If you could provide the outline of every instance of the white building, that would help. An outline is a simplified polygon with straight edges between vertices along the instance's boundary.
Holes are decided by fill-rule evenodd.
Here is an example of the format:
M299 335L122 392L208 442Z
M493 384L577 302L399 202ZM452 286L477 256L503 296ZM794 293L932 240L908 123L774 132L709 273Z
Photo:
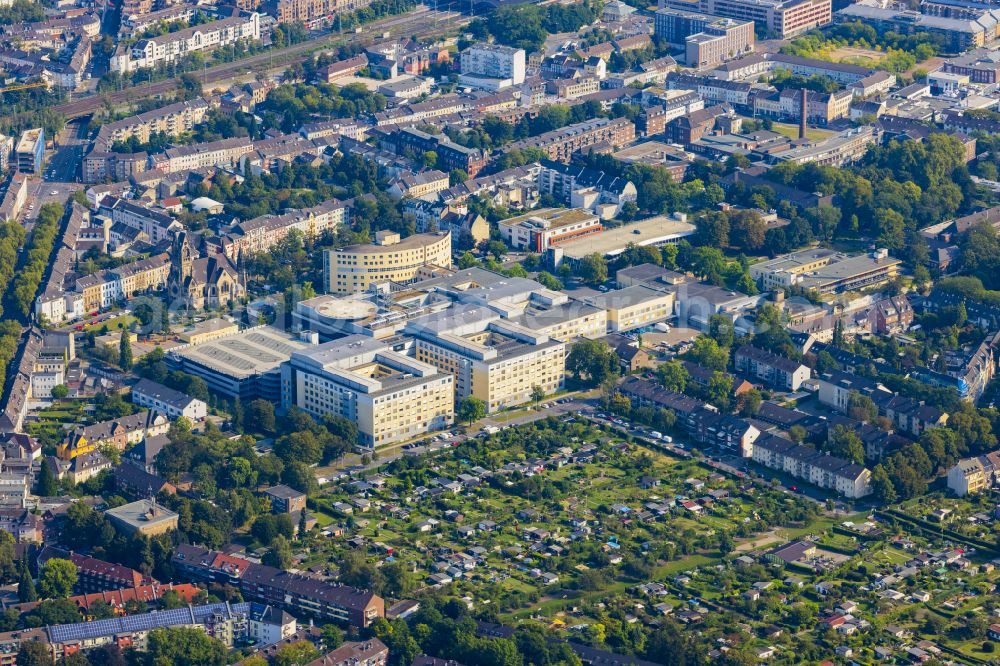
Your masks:
M461 75L460 82L464 85L468 85L490 89L499 89L523 84L526 76L526 55L524 50L493 44L480 43L470 47L461 53Z
M207 403L148 379L142 379L132 388L132 402L140 406L166 414L169 418L174 419L183 416L194 422L203 420L207 415Z
M288 362L282 365L282 402L285 407L296 406L315 415L342 416L357 424L360 438L367 447L381 446L447 427L454 419L454 377L449 373L440 371L429 363L419 361L393 349L391 344L362 335L354 335L325 344L294 352Z
M238 42L260 40L260 16L254 12L246 15L235 16L177 31L172 33L138 41L131 48L121 45L110 60L110 71L121 73L128 73L144 68L149 68L178 61L194 52L210 50Z

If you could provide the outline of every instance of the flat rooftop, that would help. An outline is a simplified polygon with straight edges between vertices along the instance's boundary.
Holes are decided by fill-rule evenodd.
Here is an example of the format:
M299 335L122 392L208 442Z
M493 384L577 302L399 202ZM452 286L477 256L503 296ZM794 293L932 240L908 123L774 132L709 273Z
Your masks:
M158 504L155 505L155 510L151 510L155 504L151 500L140 500L105 511L106 515L138 528L165 522L169 522L178 520L178 514L173 512Z
M614 256L623 252L630 243L641 246L673 243L694 233L695 228L694 224L663 215L609 229L558 245L565 258L571 260L579 260L588 255L596 253L605 256Z
M501 221L503 226L515 226L519 225L547 229L551 230L570 225L593 220L597 221L597 216L585 209L575 208L564 209L560 208L549 208L531 212L527 214Z
M641 285L636 285L622 289L611 291L588 298L587 302L597 307L605 309L619 309L625 307L630 307L651 301L667 298L672 298L673 294L667 291L659 290Z
M307 348L308 344L300 340L293 334L271 327L259 327L221 338L175 350L169 353L224 375L237 379L242 379L267 372L276 368L283 362L288 360L294 352Z

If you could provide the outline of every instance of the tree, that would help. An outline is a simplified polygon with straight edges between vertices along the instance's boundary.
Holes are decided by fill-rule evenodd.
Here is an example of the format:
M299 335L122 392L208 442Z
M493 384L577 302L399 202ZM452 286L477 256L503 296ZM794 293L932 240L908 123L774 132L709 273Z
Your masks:
M535 280L547 288L556 291L560 291L564 289L564 284L557 278L550 273L543 271L537 274Z
M597 386L618 374L618 362L616 353L604 342L597 340L581 340L573 344L566 359L566 370L576 381L591 386Z
M848 415L853 419L866 423L874 423L878 417L878 409L873 400L869 397L863 395L856 391L851 391L848 397Z
M319 658L321 654L314 644L308 641L299 641L299 642L284 646L279 649L275 655L273 662L275 666L303 666Z
M538 385L533 385L531 392L531 398L532 402L537 403L543 400L546 396L544 388Z
M39 576L39 591L43 597L51 599L64 598L70 596L77 582L78 576L76 565L69 560L58 558L53 558L48 560L42 565Z
M19 562L18 570L19 575L17 592L19 601L23 603L36 601L38 597L34 583L28 567L27 558L22 557Z
M17 657L16 662L17 666L53 666L53 660L48 645L38 640L27 640L22 642Z
M457 420L461 423L465 423L470 424L485 417L487 412L485 403L480 399L474 396L467 396L460 400L455 409L455 415Z
M738 408L742 416L747 417L751 417L755 415L761 406L763 399L761 392L757 389L751 389L738 396Z
M829 445L829 450L831 454L848 460L857 464L863 464L865 455L865 450L863 442L855 431L842 425L838 425L831 431Z
M255 433L274 433L276 423L274 406L271 402L261 399L250 401L246 408L243 420L244 426L247 431Z
M324 648L327 652L335 650L343 644L344 640L344 632L335 624L331 623L323 626L321 630L321 636Z
M577 264L577 275L583 279L586 284L593 285L598 285L608 280L608 266L606 260L599 254L595 253L586 256Z
M713 338L703 335L696 339L690 350L683 357L706 368L718 371L725 371L729 362L729 349L721 347Z
M732 347L734 340L734 328L732 320L725 315L719 314L713 314L709 320L709 336L716 341L719 347L726 348Z
M682 363L675 359L669 361L658 366L656 372L658 380L664 387L670 390L678 392L683 392L689 379L689 373Z
M114 608L107 601L101 600L97 600L90 605L87 610L87 615L94 619L109 619L115 616Z
M149 633L147 641L147 656L149 663L155 666L178 664L189 666L225 666L227 651L223 642L208 636L203 630L187 627L155 628Z
M292 561L292 553L290 545L287 539L283 535L278 535L272 542L271 548L267 551L262 559L263 564L285 570L291 567Z
M122 370L129 371L133 368L133 354L131 346L130 335L129 331L123 330L121 334L119 347L118 364Z
M872 471L872 489L877 499L884 504L890 504L896 501L897 495L895 488L885 468L882 464L877 464Z
M58 384L51 389L51 394L54 399L59 400L65 399L69 395L69 391L68 387L64 384Z
M51 497L57 494L59 486L58 481L52 471L50 462L46 458L42 458L39 475L37 483L37 492L40 497Z
M294 534L294 525L291 518L288 514L267 514L258 517L254 522L250 529L251 536L265 546L270 546L280 537L287 540L293 538Z

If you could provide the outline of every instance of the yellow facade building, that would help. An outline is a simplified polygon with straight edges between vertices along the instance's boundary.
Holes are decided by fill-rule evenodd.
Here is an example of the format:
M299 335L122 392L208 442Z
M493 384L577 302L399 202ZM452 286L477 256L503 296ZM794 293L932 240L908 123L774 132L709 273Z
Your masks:
M406 283L415 280L422 268L429 266L449 267L451 263L451 234L447 232L436 232L411 235L403 240L394 232L380 231L376 237L376 243L355 245L326 251L324 255L324 279L328 293L349 294L367 291L371 285L389 282Z

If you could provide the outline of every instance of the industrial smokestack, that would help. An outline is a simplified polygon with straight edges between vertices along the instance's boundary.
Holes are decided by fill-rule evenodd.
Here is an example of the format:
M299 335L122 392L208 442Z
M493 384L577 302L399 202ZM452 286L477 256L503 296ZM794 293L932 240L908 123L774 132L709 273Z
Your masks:
M799 132L799 139L806 139L807 121L807 106L808 92L804 87L801 92L801 112Z

